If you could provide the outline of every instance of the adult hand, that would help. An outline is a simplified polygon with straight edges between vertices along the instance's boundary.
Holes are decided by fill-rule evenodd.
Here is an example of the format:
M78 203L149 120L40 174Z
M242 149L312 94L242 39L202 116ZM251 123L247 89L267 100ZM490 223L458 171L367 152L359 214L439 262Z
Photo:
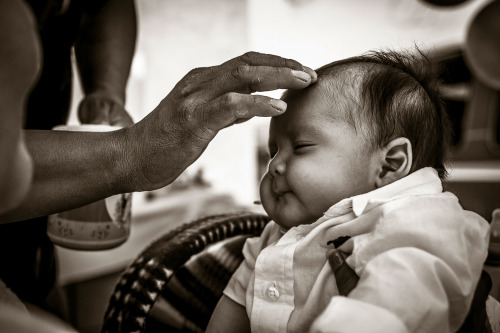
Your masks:
M134 123L131 117L124 108L123 104L105 96L95 95L90 94L86 96L80 103L78 109L78 118L82 124L104 124L125 127L133 125Z
M254 92L281 89L298 89L306 87L316 80L317 76L315 72L295 61L272 55L250 52L214 67L198 68L191 71L180 81L155 110L141 121L127 130L128 141L132 146L132 167L128 176L135 190L148 190L158 188L169 184L201 155L209 143L220 130L235 123L247 120L255 116L274 116L282 114L286 109L286 102L261 95L250 95Z

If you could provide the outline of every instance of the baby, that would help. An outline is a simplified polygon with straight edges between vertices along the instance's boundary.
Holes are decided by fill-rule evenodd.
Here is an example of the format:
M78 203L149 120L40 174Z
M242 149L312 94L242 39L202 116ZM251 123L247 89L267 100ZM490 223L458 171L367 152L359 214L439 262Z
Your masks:
M317 70L318 81L307 89L286 91L282 99L289 105L285 114L271 119L269 141L270 161L268 171L261 181L260 194L263 207L272 219L260 237L249 239L243 248L244 260L229 282L208 326L207 332L306 332L312 330L330 332L455 332L466 317L486 257L489 228L487 221L476 214L463 209L455 195L443 191L448 140L448 121L426 56L391 52L373 52L365 55L331 63ZM346 296L341 296L326 255L332 247L348 254L346 262L360 276L356 287Z

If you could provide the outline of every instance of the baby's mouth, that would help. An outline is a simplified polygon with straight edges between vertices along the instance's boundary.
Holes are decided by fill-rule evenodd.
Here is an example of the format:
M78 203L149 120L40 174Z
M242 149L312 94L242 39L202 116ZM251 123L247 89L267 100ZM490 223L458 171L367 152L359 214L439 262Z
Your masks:
M273 189L272 193L275 198L275 199L279 199L285 195L285 194L293 192L290 190L281 190Z
M272 194L275 199L278 199L282 197L286 194L292 192L282 179L275 179L272 183L271 188Z

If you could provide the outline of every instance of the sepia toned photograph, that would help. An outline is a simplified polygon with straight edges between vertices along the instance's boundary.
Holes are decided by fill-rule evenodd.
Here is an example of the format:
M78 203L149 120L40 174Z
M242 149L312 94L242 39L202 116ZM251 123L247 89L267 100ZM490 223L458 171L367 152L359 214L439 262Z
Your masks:
M500 0L0 0L0 333L100 333L165 332L414 333L500 333Z

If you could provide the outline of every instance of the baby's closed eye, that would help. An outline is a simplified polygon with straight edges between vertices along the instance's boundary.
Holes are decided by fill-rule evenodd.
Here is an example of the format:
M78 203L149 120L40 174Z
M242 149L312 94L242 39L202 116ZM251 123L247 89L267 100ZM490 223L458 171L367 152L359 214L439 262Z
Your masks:
M299 153L303 153L315 146L315 144L313 143L298 143L294 145L294 152Z

